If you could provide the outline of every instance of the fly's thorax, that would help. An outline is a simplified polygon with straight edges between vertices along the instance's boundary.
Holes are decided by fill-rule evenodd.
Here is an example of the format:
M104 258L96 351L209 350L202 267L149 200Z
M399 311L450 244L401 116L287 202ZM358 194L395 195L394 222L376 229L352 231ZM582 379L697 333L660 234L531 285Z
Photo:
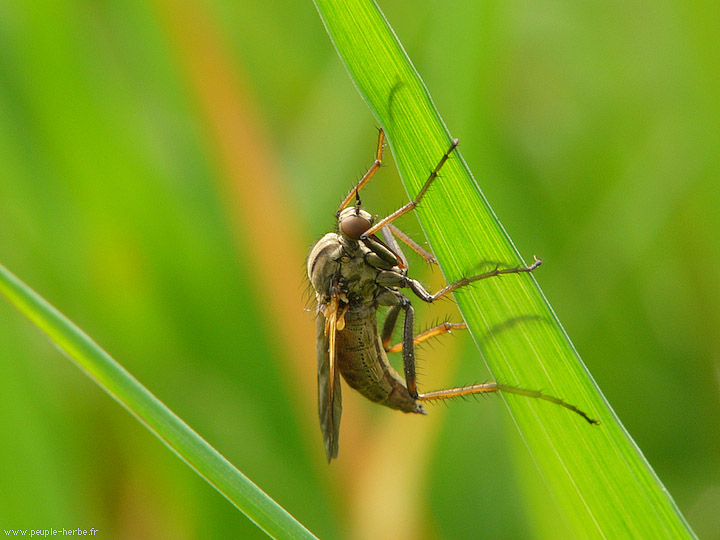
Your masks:
M308 277L315 291L319 301L321 297L329 297L333 281L338 273L340 264L339 260L342 256L343 252L343 248L340 242L341 236L336 233L332 232L323 236L312 248L308 257L307 264L307 269Z
M373 303L378 287L376 280L378 273L378 269L368 264L365 260L371 251L364 243L351 240L341 236L339 241L343 247L343 254L340 259L340 283L350 302L350 309L363 304Z
M310 281L315 291L318 304L325 304L330 298L337 286L348 300L351 309L368 303L373 304L376 291L378 287L376 280L378 269L366 263L366 258L371 251L364 243L349 238L344 235L336 233L327 233L312 248L307 261L307 270Z

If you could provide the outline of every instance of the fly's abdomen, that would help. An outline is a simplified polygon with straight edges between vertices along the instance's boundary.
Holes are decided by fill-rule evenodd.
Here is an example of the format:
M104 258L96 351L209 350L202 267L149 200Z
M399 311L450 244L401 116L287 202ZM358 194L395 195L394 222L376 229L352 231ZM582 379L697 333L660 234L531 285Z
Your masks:
M389 407L407 412L423 412L422 407L409 393L403 381L395 370L389 363L380 341L375 314L367 317L353 320L348 316L343 330L336 333L336 354L337 368L342 374L347 384L372 401Z

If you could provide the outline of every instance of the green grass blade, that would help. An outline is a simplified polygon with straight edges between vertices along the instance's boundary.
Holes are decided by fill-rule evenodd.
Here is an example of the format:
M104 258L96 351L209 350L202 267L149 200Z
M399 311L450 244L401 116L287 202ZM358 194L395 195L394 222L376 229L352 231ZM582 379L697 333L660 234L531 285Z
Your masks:
M694 538L693 532L594 382L532 276L524 275L490 279L458 292L455 297L486 363L498 381L533 389L564 398L603 422L593 427L575 415L551 404L515 396L505 397L513 417L556 502L575 538ZM415 195L452 140L428 92L378 7L370 0L314 0L324 24L355 85L386 132L401 176L409 193ZM460 154L450 160L416 212L447 280L453 281L469 273L493 268L496 263L513 267L522 264L521 257L488 205ZM545 266L538 271L553 271Z
M0 264L0 292L21 312L37 326L72 360L108 393L131 413L193 469L271 537L279 539L312 539L316 537L311 533L220 454L161 402L79 328L4 267Z

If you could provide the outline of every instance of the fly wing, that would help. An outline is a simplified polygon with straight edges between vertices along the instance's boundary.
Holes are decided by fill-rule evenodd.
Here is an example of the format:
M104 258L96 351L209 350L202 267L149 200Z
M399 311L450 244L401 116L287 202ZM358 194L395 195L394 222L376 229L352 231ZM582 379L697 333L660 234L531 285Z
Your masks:
M335 365L335 334L337 330L337 310L327 317L321 312L317 313L317 343L319 418L328 462L337 457L339 445L339 432L342 408L341 391L339 373Z

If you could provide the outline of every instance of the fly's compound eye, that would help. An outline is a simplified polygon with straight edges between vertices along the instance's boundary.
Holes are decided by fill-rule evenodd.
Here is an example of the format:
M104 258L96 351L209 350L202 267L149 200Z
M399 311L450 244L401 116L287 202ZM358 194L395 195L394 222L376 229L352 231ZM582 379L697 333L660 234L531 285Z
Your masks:
M340 231L349 238L355 240L359 240L362 234L371 227L371 222L363 217L357 216L349 216L341 220L339 225Z

